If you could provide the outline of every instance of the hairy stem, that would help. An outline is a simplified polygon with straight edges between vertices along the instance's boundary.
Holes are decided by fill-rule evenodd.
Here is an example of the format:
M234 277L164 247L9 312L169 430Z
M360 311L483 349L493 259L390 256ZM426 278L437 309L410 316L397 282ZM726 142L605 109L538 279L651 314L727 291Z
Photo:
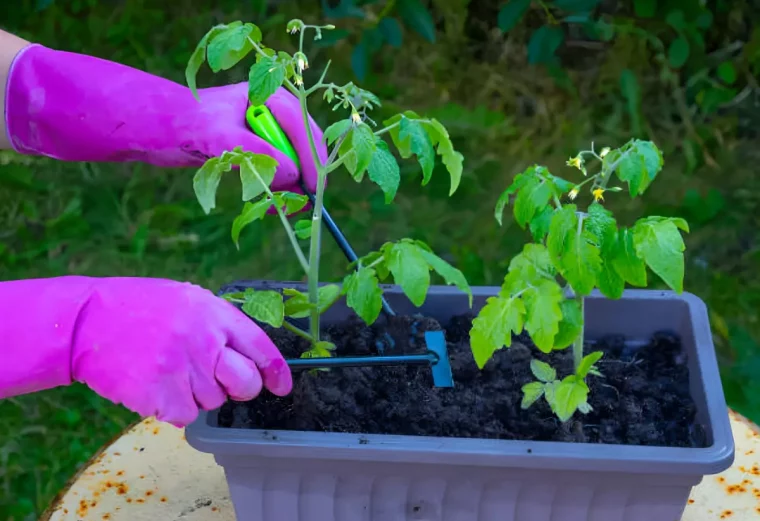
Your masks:
M585 329L585 298L580 296L576 297L576 299L579 303L581 311L581 330L579 335L575 340L572 347L574 366L576 372L580 365L583 358L584 339Z
M315 344L315 342L311 335L307 332L306 332L294 325L285 320L283 323L283 328Z

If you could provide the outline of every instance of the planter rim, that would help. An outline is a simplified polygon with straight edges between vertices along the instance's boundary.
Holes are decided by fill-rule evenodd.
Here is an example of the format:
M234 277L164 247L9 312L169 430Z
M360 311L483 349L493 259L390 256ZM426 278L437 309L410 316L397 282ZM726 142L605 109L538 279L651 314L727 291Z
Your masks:
M215 427L218 411L202 412L196 421L186 428L187 440L197 450L221 456L254 456L258 458L296 458L498 467L509 466L513 467L612 472L653 473L653 466L660 474L716 474L731 466L734 458L734 443L710 330L707 308L701 299L690 293L677 294L671 291L633 289L625 291L621 300L652 300L677 302L688 306L693 337L697 346L699 374L694 375L706 392L706 411L713 443L703 448L663 447L542 441L502 440L478 438L452 438L420 436L222 428ZM460 290L447 286L431 286L428 296L461 294ZM471 287L475 298L494 295L500 288L493 286ZM302 287L304 283L265 281L255 281L281 287ZM384 284L383 289L389 293L400 293L400 287ZM227 284L220 293L233 286L249 285L252 281ZM596 291L586 298L597 300L608 300Z

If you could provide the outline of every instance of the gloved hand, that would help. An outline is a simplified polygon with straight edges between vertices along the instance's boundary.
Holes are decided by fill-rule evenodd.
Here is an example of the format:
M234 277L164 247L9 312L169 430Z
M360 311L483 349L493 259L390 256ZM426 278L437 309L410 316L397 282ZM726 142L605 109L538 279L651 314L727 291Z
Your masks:
M14 59L9 73L6 101L6 122L10 141L17 152L30 155L43 155L67 161L115 162L122 161L140 161L160 166L175 167L200 166L208 158L240 145L246 151L269 155L278 161L279 165L272 189L296 191L299 178L298 169L288 157L251 132L245 121L245 113L249 104L246 83L199 90L200 102L194 98L189 88L176 83L121 64L85 55L55 50L34 44L23 49ZM267 105L292 143L301 163L305 184L313 193L316 189L316 173L298 100L282 87L268 100ZM326 163L327 151L322 132L310 118L310 123L321 162Z
M276 395L287 395L292 389L291 373L281 354L264 332L230 303L195 285L160 279L124 278L95 278L71 276L56 278L0 282L0 398L81 382L111 401L122 404L143 416L153 416L178 426L187 425L197 417L199 407L207 410L220 407L228 396L236 400L250 400L259 394L263 385Z

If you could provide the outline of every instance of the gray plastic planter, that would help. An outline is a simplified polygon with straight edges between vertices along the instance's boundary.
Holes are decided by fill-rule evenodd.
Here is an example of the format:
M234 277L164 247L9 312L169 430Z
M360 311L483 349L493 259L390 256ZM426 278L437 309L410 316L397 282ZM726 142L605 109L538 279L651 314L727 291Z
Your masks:
M700 449L496 440L217 428L217 411L203 414L187 430L187 441L196 449L213 454L217 462L224 467L238 521L677 521L682 515L692 487L700 482L704 475L722 472L733 463L734 445L705 305L693 295L676 295L667 291L627 291L622 300L611 301L594 294L586 303L587 340L614 332L643 343L657 330L672 330L681 335L691 374L691 391L711 445ZM421 312L445 322L448 318L467 311L467 297L451 287L433 287ZM397 287L388 286L385 294L390 304L401 313L416 311ZM499 288L474 287L476 309ZM341 301L329 310L326 320L338 320L349 312Z

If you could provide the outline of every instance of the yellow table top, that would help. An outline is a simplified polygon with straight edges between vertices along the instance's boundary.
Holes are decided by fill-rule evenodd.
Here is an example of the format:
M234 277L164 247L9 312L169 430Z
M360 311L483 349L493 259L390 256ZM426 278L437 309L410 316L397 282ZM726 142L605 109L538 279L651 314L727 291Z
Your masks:
M183 521L234 521L235 517L223 471L210 454L200 453L189 446L184 437L184 431L149 418L126 430L120 437L100 451L69 483L42 517L40 521L147 521L181 519ZM734 520L739 521L760 520L760 429L738 414L731 412L730 416L736 447L735 465L719 475L706 477L693 491L682 521Z

